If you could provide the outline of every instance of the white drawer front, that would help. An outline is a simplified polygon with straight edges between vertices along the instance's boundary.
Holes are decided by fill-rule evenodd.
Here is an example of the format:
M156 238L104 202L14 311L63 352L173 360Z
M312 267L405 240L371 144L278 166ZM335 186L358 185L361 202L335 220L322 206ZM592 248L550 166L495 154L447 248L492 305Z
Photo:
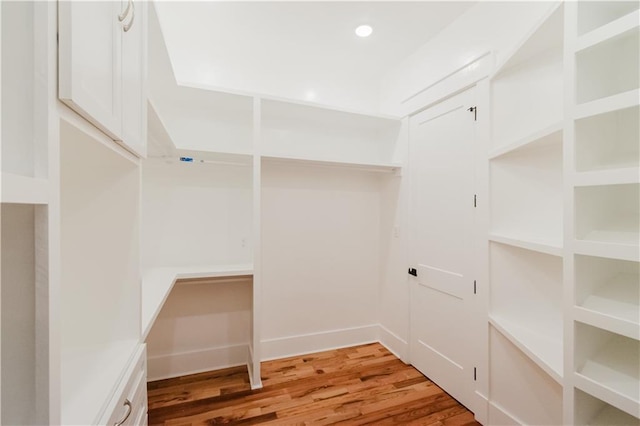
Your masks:
M146 375L146 348L142 347L136 356L122 381L124 386L121 385L108 406L113 408L105 413L100 424L111 426L121 425L126 426L138 425L143 414L146 422L147 404Z

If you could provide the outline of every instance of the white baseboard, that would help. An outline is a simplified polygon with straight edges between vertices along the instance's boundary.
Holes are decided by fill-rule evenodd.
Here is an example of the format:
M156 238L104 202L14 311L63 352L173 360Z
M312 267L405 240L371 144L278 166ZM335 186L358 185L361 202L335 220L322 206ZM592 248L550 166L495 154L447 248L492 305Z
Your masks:
M157 356L149 356L147 360L147 380L152 381L209 371L241 365L246 365L247 361L248 345L244 344L223 347L211 348L201 350Z
M484 425L489 425L489 402L487 397L480 392L476 391L475 393L476 401L475 407L472 407L474 412L474 416L476 421Z
M373 324L365 326L326 331L266 340L261 341L262 361L277 359L346 347L375 342L379 341L379 324Z
M489 413L488 420L486 424L495 425L522 425L523 423L513 416L505 409L498 404L493 402L489 402Z
M408 354L409 354L408 346L407 342L385 327L380 324L379 327L379 342L398 358L402 360L404 363L408 364L409 362Z

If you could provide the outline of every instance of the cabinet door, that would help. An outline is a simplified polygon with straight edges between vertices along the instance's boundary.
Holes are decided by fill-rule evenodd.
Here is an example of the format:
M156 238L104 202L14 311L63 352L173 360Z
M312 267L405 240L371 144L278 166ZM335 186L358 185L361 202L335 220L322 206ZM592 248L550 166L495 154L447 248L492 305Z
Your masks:
M146 156L146 114L147 96L146 92L147 56L147 1L129 0L131 7L130 17L125 20L128 26L127 31L123 32L122 59L122 99L123 103L122 128L122 140L125 146L140 156Z
M59 1L59 99L114 139L120 139L122 128L121 69L121 46L123 29L118 17L123 5L118 1Z

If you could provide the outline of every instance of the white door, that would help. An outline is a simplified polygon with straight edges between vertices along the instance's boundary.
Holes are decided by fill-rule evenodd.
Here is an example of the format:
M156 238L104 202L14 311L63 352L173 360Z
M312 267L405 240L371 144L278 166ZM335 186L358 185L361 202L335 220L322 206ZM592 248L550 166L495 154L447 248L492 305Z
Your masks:
M60 1L58 9L59 47L59 99L115 139L120 139L122 127L121 74L121 49L123 26L117 17L122 10L120 1Z
M474 110L474 89L470 89L412 117L410 121L410 143L411 209L410 214L411 240L410 253L412 265L417 271L417 277L411 282L411 325L410 360L415 367L467 407L473 407L474 384L473 353L471 330L471 299L474 293L473 261L474 193Z

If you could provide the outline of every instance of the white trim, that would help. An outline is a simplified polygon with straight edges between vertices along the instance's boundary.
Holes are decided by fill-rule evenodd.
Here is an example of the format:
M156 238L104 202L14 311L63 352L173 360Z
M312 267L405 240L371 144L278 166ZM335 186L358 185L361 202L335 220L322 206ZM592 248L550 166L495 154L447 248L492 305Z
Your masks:
M363 326L324 331L264 340L261 341L261 350L262 354L261 361L265 361L278 359L347 347L377 342L379 342L379 324L372 324Z
M395 356L401 360L406 364L409 364L408 356L409 352L408 342L401 338L383 325L379 323L379 343L381 344Z
M205 372L247 364L247 344L240 344L228 346L211 348L163 355L149 355L147 359L147 381L153 381L193 374Z
M519 420L514 416L508 412L505 408L494 402L489 401L489 415L487 424L493 425L494 424L510 424L521 425L526 424ZM498 417L498 419L495 418Z

